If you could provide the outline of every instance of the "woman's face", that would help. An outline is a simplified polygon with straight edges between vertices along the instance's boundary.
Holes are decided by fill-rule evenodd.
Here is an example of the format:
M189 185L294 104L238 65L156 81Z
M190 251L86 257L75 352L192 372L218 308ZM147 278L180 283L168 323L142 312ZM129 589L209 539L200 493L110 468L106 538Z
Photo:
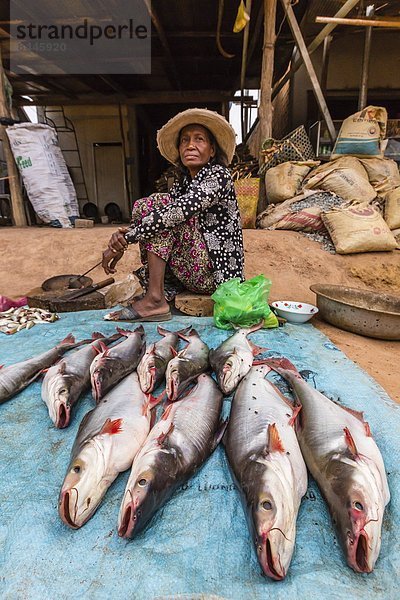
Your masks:
M207 129L200 125L193 124L183 128L180 134L179 143L179 152L181 161L185 167L189 170L191 177L194 178L203 166L207 164L210 159L215 156L215 147L210 141L209 135Z

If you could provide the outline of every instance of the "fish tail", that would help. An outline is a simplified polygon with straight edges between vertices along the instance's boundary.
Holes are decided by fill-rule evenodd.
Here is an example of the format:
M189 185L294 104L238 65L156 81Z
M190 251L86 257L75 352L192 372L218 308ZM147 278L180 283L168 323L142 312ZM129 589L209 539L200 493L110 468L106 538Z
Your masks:
M67 345L74 345L76 342L75 338L72 333L69 333L66 337L57 344L58 346Z
M289 372L293 374L294 372L298 377L298 378L302 379L300 374L295 366L290 360L284 357L277 357L275 358L269 358L265 359L265 364L269 365L270 367L284 377L285 377L285 373Z
M95 340L100 339L106 337L100 332L93 332L92 335L92 340Z
M193 337L199 337L199 335L197 331L193 328L191 327L188 333L186 334L185 334L180 331L176 332L179 337L185 341L190 342L190 338Z

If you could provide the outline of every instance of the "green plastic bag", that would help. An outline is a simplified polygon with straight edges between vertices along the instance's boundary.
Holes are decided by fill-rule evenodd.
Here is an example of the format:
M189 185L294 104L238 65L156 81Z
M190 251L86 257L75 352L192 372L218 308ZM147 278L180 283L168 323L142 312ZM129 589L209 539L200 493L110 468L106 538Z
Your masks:
M277 318L268 305L268 297L272 283L268 278L261 274L249 280L242 282L238 277L225 282L218 287L211 297L214 301L214 322L217 327L223 329L231 329L235 326L244 327L249 327L264 320L263 328L273 328L278 326L278 322Z

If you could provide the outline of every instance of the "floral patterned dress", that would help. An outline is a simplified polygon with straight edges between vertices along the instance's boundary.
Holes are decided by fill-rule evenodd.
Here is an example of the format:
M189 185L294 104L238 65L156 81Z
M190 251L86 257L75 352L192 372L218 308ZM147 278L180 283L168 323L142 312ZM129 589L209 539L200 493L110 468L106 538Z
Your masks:
M133 208L130 230L125 236L129 244L139 242L143 267L138 274L145 288L148 275L147 270L147 252L152 252L167 262L166 282L166 296L168 301L179 291L185 288L193 292L211 294L219 284L234 277L243 278L244 251L240 216L233 184L229 170L221 165L212 165L208 162L192 181L188 176L182 183L176 182L172 187L169 194L154 194L136 201Z

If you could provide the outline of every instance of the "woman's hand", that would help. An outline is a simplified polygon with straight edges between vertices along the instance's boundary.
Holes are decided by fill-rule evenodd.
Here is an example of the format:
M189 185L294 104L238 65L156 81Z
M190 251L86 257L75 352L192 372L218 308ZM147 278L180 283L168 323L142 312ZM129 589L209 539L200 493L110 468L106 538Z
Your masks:
M124 252L116 252L109 249L111 248L107 248L103 253L102 266L106 274L112 274L116 272L115 267L117 263L123 256Z
M124 253L128 248L128 244L124 236L129 230L128 228L122 227L111 236L107 249L103 253L102 266L106 274L110 274L116 272L115 266L122 257Z
M130 229L122 227L118 229L119 230L112 235L109 242L108 247L113 253L124 252L127 248L128 244L124 236Z

